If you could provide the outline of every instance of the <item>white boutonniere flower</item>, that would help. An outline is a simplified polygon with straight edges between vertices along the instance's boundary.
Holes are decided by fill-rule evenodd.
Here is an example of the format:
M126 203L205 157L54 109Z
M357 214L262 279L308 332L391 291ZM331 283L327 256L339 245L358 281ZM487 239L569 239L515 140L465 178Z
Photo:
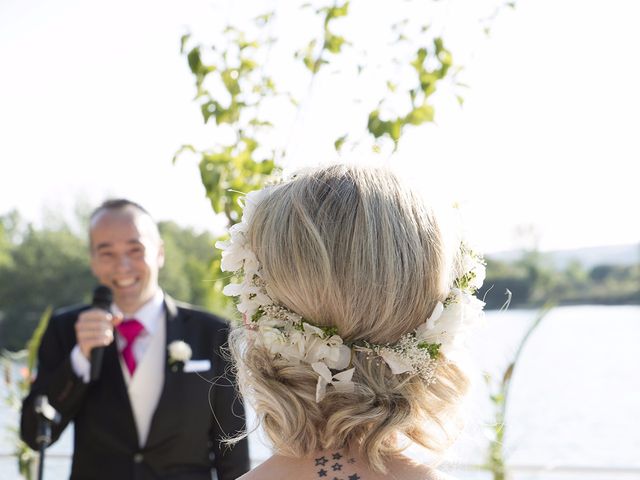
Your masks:
M177 340L172 342L168 345L169 361L172 371L177 371L183 369L185 364L191 359L192 354L192 350L190 346L185 342L181 340Z

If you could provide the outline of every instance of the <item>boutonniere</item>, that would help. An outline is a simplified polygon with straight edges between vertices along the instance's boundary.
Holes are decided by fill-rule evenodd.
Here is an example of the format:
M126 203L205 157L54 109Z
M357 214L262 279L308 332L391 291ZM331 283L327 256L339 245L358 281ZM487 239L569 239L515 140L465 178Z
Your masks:
M168 345L169 361L169 365L173 372L182 371L186 363L191 359L192 353L191 347L185 342L181 340L177 340L172 342Z

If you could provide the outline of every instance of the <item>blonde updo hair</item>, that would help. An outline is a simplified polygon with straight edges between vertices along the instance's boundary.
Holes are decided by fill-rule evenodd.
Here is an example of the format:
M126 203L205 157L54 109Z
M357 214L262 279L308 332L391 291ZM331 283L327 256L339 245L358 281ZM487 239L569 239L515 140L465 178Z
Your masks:
M344 341L364 340L380 344L397 342L403 334L414 330L429 317L437 302L444 300L456 275L454 250L447 247L433 213L391 173L386 170L347 166L333 166L296 176L290 181L271 187L267 196L257 207L248 232L250 248L257 254L270 297L317 326L335 326ZM308 456L319 450L344 448L357 449L369 467L378 472L385 472L385 458L404 449L397 441L398 433L438 454L448 447L458 426L455 410L468 385L467 377L455 364L443 362L437 368L436 381L428 386L420 376L392 374L386 363L360 353L353 355L355 393L339 393L330 388L322 402L316 403L315 393L318 376L307 363L295 364L281 358L275 358L263 348L247 344L243 327L231 333L230 347L235 363L241 391L252 403L267 435L279 454L297 457Z

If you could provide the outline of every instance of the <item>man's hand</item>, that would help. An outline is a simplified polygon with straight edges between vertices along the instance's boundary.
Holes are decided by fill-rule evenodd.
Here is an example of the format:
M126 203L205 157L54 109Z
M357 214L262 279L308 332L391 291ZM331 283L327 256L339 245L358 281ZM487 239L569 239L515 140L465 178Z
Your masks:
M104 310L95 308L81 312L75 325L77 343L81 351L85 358L90 359L90 353L93 348L98 347L107 346L113 341L114 337L113 328L122 321L122 316L115 316Z

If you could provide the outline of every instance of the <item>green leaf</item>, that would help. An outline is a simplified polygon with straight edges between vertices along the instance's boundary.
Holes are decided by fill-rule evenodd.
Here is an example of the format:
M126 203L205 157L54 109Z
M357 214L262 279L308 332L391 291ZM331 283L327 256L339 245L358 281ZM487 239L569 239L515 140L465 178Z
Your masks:
M440 53L443 49L444 51L443 41L441 37L435 37L433 41L435 49L436 55Z
M400 119L398 119L393 122L390 123L390 127L388 130L388 132L390 136L394 142L398 142L401 136L402 132L402 127L403 125Z
M253 71L257 66L256 62L251 59L247 58L242 58L241 61L239 69L240 72L245 73Z
M265 13L254 18L254 22L259 26L264 26L271 21L271 20L275 15L275 11L270 11Z
M192 34L188 33L182 36L180 40L180 53L184 55L185 51L186 44L190 38Z
M421 342L418 344L418 348L425 349L428 351L429 355L432 359L437 358L439 357L440 352L439 352L441 345L440 343L435 343Z
M431 105L424 104L414 109L406 116L406 123L414 125L418 125L422 124L426 122L432 122L434 118L434 109Z
M410 64L419 72L420 72L424 70L424 65L423 67L424 62L427 57L428 53L427 50L423 47L422 47L417 50L415 60Z
M232 96L232 97L237 96L240 92L240 87L238 82L239 74L238 70L234 68L228 68L221 72L221 78L227 90Z
M325 39L325 48L332 53L336 54L339 53L342 47L345 42L345 38L341 36L332 34L331 32L327 32Z
M434 40L434 44L436 56L441 63L440 74L440 78L444 77L449 69L453 63L453 59L451 53L444 46L442 38L436 37Z
M203 69L203 65L201 61L200 47L195 47L187 54L188 63L191 70L193 74L199 75Z
M428 97L434 93L436 89L436 85L439 78L438 74L431 72L424 71L419 74L420 87L425 97Z
M207 102L206 102L201 105L201 113L202 113L205 124L209 121L210 117L215 115L217 111L217 102L211 100Z
M514 371L515 363L512 362L505 371L502 380L503 384L508 383L510 380Z
M306 49L303 51L295 53L297 58L302 57L304 65L314 74L319 70L319 66L316 61L314 57L314 51L316 44L316 39L312 39L307 45Z
M335 18L345 17L348 13L349 1L347 1L341 6L335 6L328 9L326 14L325 25L331 20Z
M335 140L334 145L335 150L338 152L340 151L343 146L345 142L348 137L348 134L346 134L342 136Z
M389 121L381 120L379 114L379 110L375 110L370 113L367 126L368 131L376 138L379 138L384 135L389 136L396 144L402 135L403 120L399 118Z
M176 165L175 164L181 154L186 151L190 151L194 153L196 152L196 150L194 146L189 144L183 144L174 155L172 159L172 164Z
M373 110L369 115L367 127L369 132L376 138L381 137L387 131L387 127L384 122L380 119L378 110Z
M241 51L250 48L259 48L259 43L255 41L247 41L239 39L237 42L237 46Z
M272 127L274 126L271 122L257 119L258 118L254 118L249 121L249 124L256 127Z
M327 339L333 336L334 335L338 335L339 333L338 328L334 326L327 326L323 327L319 327L322 329L324 335L323 338Z
M240 116L240 112L243 105L242 103L238 102L234 98L228 108L224 108L218 104L215 113L216 123L217 125L226 124L233 124L239 121Z

